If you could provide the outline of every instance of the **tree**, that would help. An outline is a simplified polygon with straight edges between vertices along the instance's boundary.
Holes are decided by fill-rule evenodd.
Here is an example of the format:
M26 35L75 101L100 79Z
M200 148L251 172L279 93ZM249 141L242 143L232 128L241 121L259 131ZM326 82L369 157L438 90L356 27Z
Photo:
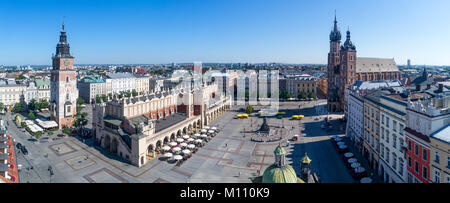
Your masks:
M249 104L246 108L246 112L247 114L251 114L254 110L252 106L250 105Z
M312 99L316 97L315 93L313 92L311 92L307 95L309 96L307 97Z
M15 113L23 111L23 107L21 103L16 103L14 106L14 112L17 112Z
M136 97L138 94L136 90L134 89L133 88L132 93L133 97Z
M71 134L70 133L70 129L66 127L64 127L62 131L62 133L63 133L67 135Z
M26 128L27 128L27 126L25 122L21 122L20 125L21 127Z
M5 108L3 103L0 102L0 110L3 110Z
M300 92L300 94L298 96L299 99L306 99L307 97L305 92Z
M48 101L44 99L40 99L39 102L39 110L47 108L49 108L49 102Z
M102 101L100 96L98 95L96 95L96 103L101 103Z
M28 117L30 117L32 119L36 118L35 117L34 113L32 112L31 111L28 115Z
M105 102L107 101L107 96L103 94L102 96L101 94L102 101Z
M88 121L86 118L87 117L87 113L85 112L80 112L82 113L77 113L75 122L74 123L74 127L79 128L79 132L83 132L83 127L87 125Z
M81 106L81 105L85 104L85 100L83 98L79 97L78 99L77 97L77 105Z
M37 101L33 98L33 100L32 98L28 104L28 109L32 110L36 110Z

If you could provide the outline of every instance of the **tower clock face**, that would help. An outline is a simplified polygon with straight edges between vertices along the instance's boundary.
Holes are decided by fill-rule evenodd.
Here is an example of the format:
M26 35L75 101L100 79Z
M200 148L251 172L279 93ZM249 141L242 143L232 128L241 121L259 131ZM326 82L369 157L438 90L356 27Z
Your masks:
M69 60L65 59L67 60L64 60L64 65L69 66L67 65L71 65L70 64Z

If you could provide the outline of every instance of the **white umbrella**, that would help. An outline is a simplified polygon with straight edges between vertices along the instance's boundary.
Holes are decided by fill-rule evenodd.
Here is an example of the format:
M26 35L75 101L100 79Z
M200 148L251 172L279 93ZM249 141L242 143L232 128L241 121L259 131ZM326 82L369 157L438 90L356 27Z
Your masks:
M181 148L179 147L174 147L173 150L174 151L176 152L181 150Z
M190 142L191 142L195 140L194 138L188 138L187 141Z
M183 137L184 139L188 139L189 137L189 135L184 135Z
M175 155L174 158L176 160L180 160L184 158L180 155Z
M186 149L182 151L184 154L190 154L190 150Z
M210 127L209 126L205 126L204 129L210 129Z
M197 133L193 135L195 136L193 137L196 137L201 136L199 135L201 134Z
M350 163L354 163L357 162L357 159L355 158L351 158L347 161Z
M217 130L217 127L213 127L210 129L214 130Z
M180 146L182 147L186 147L187 145L187 143L181 143Z
M349 152L345 153L344 156L348 158L353 157L353 153Z
M343 142L337 142L338 145L345 145L345 143Z
M369 177L365 177L361 179L360 182L361 183L371 183L372 181L373 180Z
M206 129L202 129L201 132L202 133L207 133L207 130Z
M169 146L165 146L161 148L164 150L167 151L171 149Z
M195 149L193 148L197 147L193 144L189 144L187 147L191 149Z
M201 139L197 139L196 141L195 139L195 142L200 143L203 141Z
M336 138L333 139L338 142L342 140L340 137L336 137Z
M210 130L209 129L208 133L212 133L211 134L215 132L216 131Z
M171 153L165 153L164 156L168 158L172 157L174 155Z
M177 138L177 140L175 141L179 142L183 142L185 140L182 138Z
M172 146L177 146L177 143L175 142L170 142L169 145Z
M206 134L202 134L201 136L202 138L206 138L208 136Z
M360 163L355 162L351 164L352 169L353 168L357 168L361 166Z
M346 149L348 147L345 145L339 145L339 148L342 149Z
M361 173L365 172L365 168L361 167L359 167L355 169L356 174L357 173Z

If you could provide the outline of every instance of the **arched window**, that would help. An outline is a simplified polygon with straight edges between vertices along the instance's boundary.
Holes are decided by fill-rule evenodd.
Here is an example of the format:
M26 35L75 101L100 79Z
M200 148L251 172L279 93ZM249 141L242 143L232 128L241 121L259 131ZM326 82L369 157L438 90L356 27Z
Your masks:
M69 80L69 76L66 77L66 81L68 84Z

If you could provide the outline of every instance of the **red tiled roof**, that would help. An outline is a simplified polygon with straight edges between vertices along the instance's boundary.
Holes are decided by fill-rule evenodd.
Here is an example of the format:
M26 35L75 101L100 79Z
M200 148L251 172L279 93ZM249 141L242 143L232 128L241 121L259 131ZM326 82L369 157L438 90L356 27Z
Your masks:
M1 179L7 183L19 183L18 176L18 171L15 157L14 150L14 146L13 141L11 136L7 135L8 140L7 141L8 147L7 151L9 154L8 158L8 162L10 165L14 165L14 169L10 167L8 171L8 175L12 177L13 175L15 178L15 180L13 181L6 178L2 176L0 176L0 180Z

